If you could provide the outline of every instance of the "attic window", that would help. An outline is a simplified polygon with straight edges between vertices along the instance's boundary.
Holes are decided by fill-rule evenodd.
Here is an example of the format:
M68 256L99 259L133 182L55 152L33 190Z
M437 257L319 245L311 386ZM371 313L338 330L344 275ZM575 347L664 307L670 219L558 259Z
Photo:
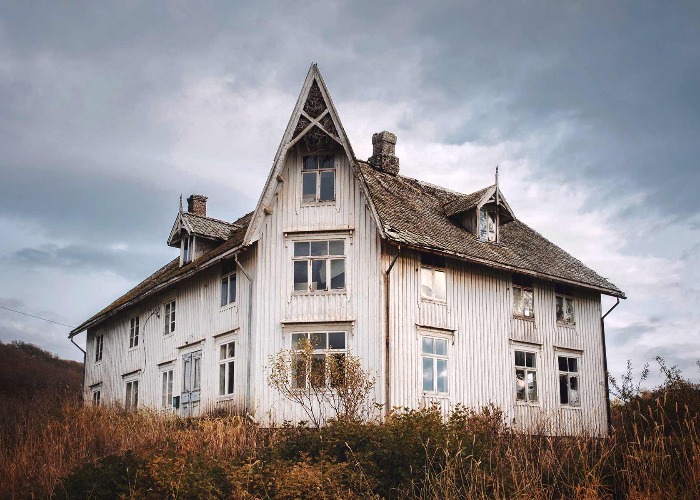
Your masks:
M497 216L496 211L483 208L480 210L479 223L479 240L487 242L497 242Z
M334 157L331 155L324 155L320 156L303 156L302 189L302 203L328 202L335 201L335 172Z
M194 236L188 237L182 239L182 263L184 264L189 263L192 259L194 251Z
M446 286L445 259L444 257L424 252L421 256L421 296L424 298L442 301L446 301Z

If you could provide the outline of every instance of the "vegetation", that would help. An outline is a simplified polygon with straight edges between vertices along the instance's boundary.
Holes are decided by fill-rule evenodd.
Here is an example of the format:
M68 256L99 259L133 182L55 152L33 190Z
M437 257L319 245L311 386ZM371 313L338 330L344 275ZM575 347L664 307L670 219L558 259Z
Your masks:
M72 400L55 410L57 399L43 397L32 399L34 418L3 424L0 434L0 497L117 498L183 498L206 497L263 498L531 498L700 498L700 388L660 361L666 381L654 391L630 390L626 400L613 405L614 431L604 439L534 436L507 428L500 410L490 407L475 412L458 407L446 421L436 409L397 411L384 421L332 420L319 429L296 424L268 430L235 416L213 416L197 419L183 419L146 411L126 412L119 408L83 406Z

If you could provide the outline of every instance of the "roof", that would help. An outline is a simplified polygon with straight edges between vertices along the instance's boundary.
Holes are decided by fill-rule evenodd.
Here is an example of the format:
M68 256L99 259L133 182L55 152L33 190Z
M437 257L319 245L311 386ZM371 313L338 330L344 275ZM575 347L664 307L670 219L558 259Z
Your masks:
M446 212L446 207L463 206L473 206L473 200L479 200L490 187L465 195L404 176L388 174L374 169L366 163L358 161L358 166L371 198L381 225L388 240L411 247L430 250L494 267L512 270L545 278L597 289L607 294L623 298L624 294L620 289L575 258L517 219L502 225L498 243L481 242L476 236L451 219Z
M239 224L226 222L218 219L202 216L187 212L183 212L182 216L190 226L193 234L207 237L211 239L228 240L234 230L241 227Z
M176 283L216 262L217 258L222 256L231 250L235 250L241 247L252 213L250 212L233 223L227 223L219 221L234 228L230 233L225 242L193 261L181 267L179 257L173 260L161 268L106 307L97 313L70 332L71 337L93 326L126 307L158 291ZM210 219L202 216L193 216L198 219Z
M464 212L474 208L488 191L496 185L492 185L470 194L465 195L461 194L455 196L453 200L446 203L444 207L444 210L447 216L452 216L458 213Z

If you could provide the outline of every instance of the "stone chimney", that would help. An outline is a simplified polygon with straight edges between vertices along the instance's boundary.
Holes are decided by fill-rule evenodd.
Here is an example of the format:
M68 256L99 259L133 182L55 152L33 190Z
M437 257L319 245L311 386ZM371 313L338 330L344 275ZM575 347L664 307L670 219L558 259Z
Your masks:
M399 171L399 158L395 156L395 147L397 140L396 135L387 131L383 131L378 133L373 134L372 138L373 150L373 155L368 159L368 163L377 170L394 175L397 175Z
M202 195L193 194L187 198L188 208L188 212L197 215L201 216L206 217L206 209L207 197Z

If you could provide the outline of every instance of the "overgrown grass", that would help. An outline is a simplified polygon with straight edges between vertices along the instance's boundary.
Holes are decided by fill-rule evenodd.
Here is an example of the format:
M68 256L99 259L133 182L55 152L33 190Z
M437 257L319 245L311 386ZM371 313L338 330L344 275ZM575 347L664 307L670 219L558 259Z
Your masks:
M73 400L56 412L53 401L38 397L26 415L34 415L4 426L0 435L0 488L6 497L113 498L117 497L156 498L230 497L237 498L499 498L700 498L700 389L679 377L652 392L634 394L614 408L614 430L608 438L534 436L505 427L500 410L489 407L477 412L458 409L445 422L436 409L396 412L383 422L333 422L319 431L296 425L266 430L233 415L187 420L144 411L131 413L115 408L83 407Z

